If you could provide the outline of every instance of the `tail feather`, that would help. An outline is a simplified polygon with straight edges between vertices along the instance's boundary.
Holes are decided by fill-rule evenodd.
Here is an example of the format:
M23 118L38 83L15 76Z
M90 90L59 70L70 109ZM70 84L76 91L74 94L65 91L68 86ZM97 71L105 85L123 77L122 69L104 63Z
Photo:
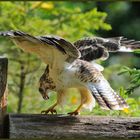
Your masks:
M101 107L105 109L118 110L124 110L122 109L127 108L129 107L123 98L118 95L110 86L106 79L105 79L102 77L98 83L92 83L90 84L90 88L93 94L93 95Z

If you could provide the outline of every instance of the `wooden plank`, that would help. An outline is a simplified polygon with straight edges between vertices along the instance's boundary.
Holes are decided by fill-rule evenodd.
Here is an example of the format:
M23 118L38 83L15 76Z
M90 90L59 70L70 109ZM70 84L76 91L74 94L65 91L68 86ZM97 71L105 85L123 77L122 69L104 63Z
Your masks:
M111 117L91 116L77 116L57 115L52 115L22 114L10 114L9 117L9 132L10 138L39 138L54 139L58 140L59 139L69 139L73 140L78 139L90 140L90 139L103 137L106 138L140 138L140 118L130 117L122 118L124 117Z
M3 135L3 116L4 116L6 112L7 100L7 89L6 91L7 87L6 89L7 79L7 71L8 63L8 59L3 57L0 57L0 137L4 136Z

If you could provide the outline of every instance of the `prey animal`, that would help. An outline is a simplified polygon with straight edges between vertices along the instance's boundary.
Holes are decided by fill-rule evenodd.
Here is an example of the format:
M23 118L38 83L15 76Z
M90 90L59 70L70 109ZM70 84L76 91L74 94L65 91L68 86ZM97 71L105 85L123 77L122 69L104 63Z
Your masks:
M124 99L117 92L113 90L108 82L102 74L103 68L102 66L93 62L93 60L100 59L107 59L109 55L109 52L124 51L132 51L140 48L140 41L129 40L123 37L106 38L96 37L84 38L72 43L60 37L56 36L33 36L21 31L15 31L11 30L13 31L0 32L0 36L6 36L13 40L16 45L26 52L33 53L37 55L43 62L47 64L46 68L39 81L39 91L45 100L49 99L48 93L51 91L57 92L57 99L56 103L46 110L42 111L42 113L55 113L57 112L55 108L58 104L63 106L67 91L70 88L77 88L81 96L81 100L80 104L77 109L69 113L71 115L76 115L80 114L81 108L86 108L90 110L90 111L94 108L95 104L95 99L102 108L108 110L121 110L125 109L129 107Z

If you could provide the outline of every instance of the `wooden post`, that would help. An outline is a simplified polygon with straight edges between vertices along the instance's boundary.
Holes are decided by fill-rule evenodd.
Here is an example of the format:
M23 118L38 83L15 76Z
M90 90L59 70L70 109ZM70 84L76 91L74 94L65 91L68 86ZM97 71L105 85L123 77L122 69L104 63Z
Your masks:
M96 138L105 138L112 139L118 138L124 140L126 137L126 139L133 138L133 139L140 138L140 118L132 117L114 117L93 116L94 115L86 116L76 116L60 115L56 115L26 114L9 114L9 134L10 138L39 138L43 138L53 140L59 140L63 139L68 140L92 140Z
M3 57L0 57L0 137L3 137L3 120L5 113L6 115L7 100L7 90L6 86L7 82L7 71L8 63L8 59Z

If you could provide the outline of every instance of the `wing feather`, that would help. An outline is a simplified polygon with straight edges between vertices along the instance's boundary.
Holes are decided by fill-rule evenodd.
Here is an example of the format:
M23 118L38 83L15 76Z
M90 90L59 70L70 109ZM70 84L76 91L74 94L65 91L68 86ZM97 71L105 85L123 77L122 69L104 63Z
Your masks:
M39 36L41 37L37 37L42 40L43 37L43 40L49 40L55 44L61 52L62 50L64 54L65 53L70 56L72 56L70 57L74 59L74 60L80 57L81 55L81 53L79 51L73 44L66 40L60 37L56 36Z
M123 98L119 96L119 94L114 91L111 87L107 80L104 77L98 68L94 67L95 66L90 63L82 60L77 60L78 65L76 64L79 68L77 74L76 72L76 77L78 77L87 87L92 93L96 100L102 108L106 109L119 110L123 110L124 108L128 108L128 106L124 99Z
M110 86L110 85L104 77L102 77L104 76L100 77L100 81L96 83L94 83L94 85L97 90L102 97L106 102L107 103L109 108L115 110L123 110L124 108L128 108L128 106L124 99L117 94Z
M90 37L81 39L75 42L74 41L74 45L78 48L81 53L81 57L80 59L88 61L92 61L96 59L107 59L109 55L109 52L118 52L116 51L123 52L133 52L133 50L140 49L140 41L136 41L132 39L130 39L130 40L121 36L119 37L106 38L98 37Z
M40 57L44 62L48 64L53 65L53 63L55 59L55 64L59 59L59 64L60 64L62 68L64 66L65 62L71 63L76 59L80 57L80 53L76 47L68 41L60 37L52 36L43 36L35 37L24 32L19 31L15 31L11 30L12 31L0 32L1 37L2 36L7 36L11 38L17 45L18 46L25 51L31 53L33 53Z

